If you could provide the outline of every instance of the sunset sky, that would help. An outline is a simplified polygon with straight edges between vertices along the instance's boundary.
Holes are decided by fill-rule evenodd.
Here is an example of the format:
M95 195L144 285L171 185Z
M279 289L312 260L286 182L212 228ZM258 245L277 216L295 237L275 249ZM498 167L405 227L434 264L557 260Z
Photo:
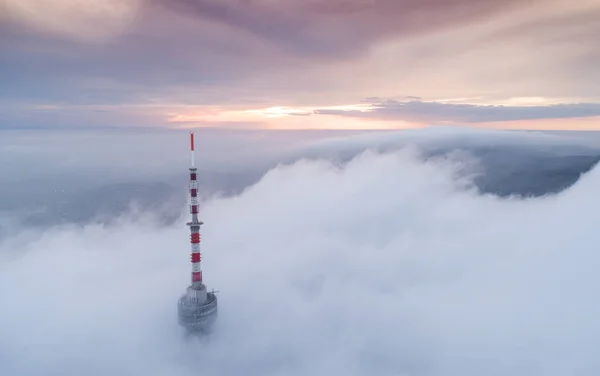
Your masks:
M442 125L464 125L516 129L600 129L600 0L101 0L0 0L0 129L151 127L185 128L210 127L245 129L386 129Z

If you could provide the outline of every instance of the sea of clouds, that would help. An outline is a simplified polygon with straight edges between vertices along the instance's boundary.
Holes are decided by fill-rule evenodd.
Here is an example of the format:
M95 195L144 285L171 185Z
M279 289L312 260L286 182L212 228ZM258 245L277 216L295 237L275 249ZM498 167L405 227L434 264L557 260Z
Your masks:
M232 196L209 195L202 201L204 278L209 288L219 290L219 315L213 335L202 340L185 338L177 324L176 301L189 282L189 238L184 209L178 222L166 227L150 215L133 212L112 224L67 225L39 230L25 228L0 242L0 375L182 375L401 375L412 376L599 375L600 365L597 348L600 338L599 272L600 170L594 168L561 194L533 198L503 197L481 193L472 183L472 160L455 155L423 159L413 147L397 150L360 152L344 163L327 158L302 159L272 168L259 182Z

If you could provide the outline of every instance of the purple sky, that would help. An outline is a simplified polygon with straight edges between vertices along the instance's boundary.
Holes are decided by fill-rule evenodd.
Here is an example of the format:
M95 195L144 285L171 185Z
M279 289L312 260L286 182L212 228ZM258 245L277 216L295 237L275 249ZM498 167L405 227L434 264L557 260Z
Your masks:
M595 129L600 127L600 6L599 0L107 0L0 0L0 128L77 127L209 127L302 129L329 128L372 129L447 124L464 124L506 128Z

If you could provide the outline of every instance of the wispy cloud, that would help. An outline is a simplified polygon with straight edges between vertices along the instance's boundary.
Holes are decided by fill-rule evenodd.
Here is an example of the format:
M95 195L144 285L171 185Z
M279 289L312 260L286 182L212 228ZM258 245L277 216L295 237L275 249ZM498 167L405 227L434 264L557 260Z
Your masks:
M351 110L341 110L323 109L315 110L315 114L326 115L335 115L353 117L393 120L393 119L418 123L478 123L510 121L554 119L594 117L600 117L600 103L592 103L558 104L543 106L514 106L461 104L418 101L402 101L389 100L384 102L373 104L370 109L361 111Z
M48 33L59 38L71 38L85 42L102 42L117 36L125 31L135 20L144 0L104 0L100 2L89 0L0 0L0 20L27 27L39 33Z

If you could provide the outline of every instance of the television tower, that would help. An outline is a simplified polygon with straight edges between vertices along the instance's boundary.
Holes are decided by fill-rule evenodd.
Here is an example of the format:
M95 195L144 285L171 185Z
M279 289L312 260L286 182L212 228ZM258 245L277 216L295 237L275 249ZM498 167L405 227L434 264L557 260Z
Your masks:
M194 333L198 333L207 332L217 317L217 299L214 291L208 292L202 278L200 244L200 226L204 223L198 220L198 195L197 168L195 167L194 148L194 133L190 133L191 151L191 160L189 189L191 221L186 224L190 227L191 237L191 261L192 265L191 280L191 284L187 288L186 292L178 301L178 323L189 332Z

